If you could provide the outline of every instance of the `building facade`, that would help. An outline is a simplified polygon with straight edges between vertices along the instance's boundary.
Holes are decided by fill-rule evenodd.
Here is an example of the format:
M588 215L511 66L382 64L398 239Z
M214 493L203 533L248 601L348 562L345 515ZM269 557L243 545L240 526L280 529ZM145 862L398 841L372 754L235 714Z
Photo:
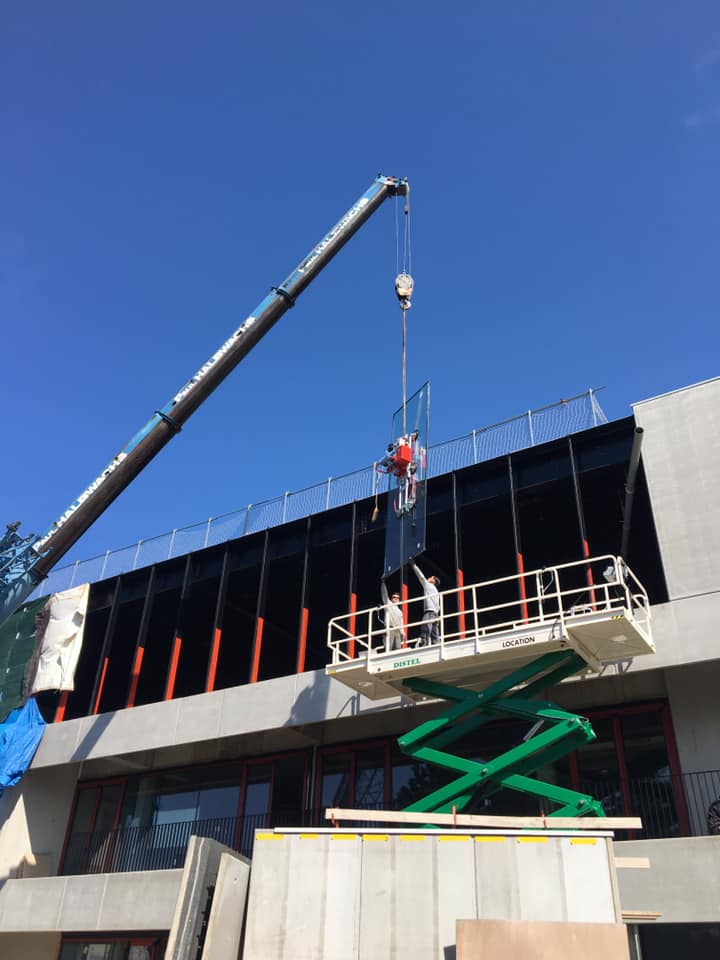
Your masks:
M384 541L383 520L373 521L374 500L365 498L93 583L75 691L67 697L44 694L37 699L50 724L29 772L0 803L0 955L74 960L80 957L162 957L188 877L189 838L202 837L249 857L257 827L322 824L326 806L400 810L442 782L436 769L408 759L397 749L396 738L439 708L431 704L411 707L397 698L376 704L325 677L329 618L378 605ZM651 869L620 872L622 907L648 921L633 928L633 948L649 960L664 957L680 925L687 940L706 946L720 936L720 838L710 837L709 808L720 796L720 650L716 636L720 613L720 378L634 405L635 415L432 478L427 489L427 550L419 564L448 586L463 586L590 557L599 578L604 557L620 553L628 464L637 426L643 427L642 463L634 497L626 561L649 592L657 655L610 666L601 675L562 683L549 697L591 719L598 739L540 772L543 779L591 792L611 815L640 815L643 831L618 838L618 846L650 856ZM522 739L523 725L499 722L484 727L461 745L468 757L493 757ZM501 793L474 807L478 813L540 813L533 798ZM523 601L500 583L496 602ZM701 895L689 895L693 882L703 883Z

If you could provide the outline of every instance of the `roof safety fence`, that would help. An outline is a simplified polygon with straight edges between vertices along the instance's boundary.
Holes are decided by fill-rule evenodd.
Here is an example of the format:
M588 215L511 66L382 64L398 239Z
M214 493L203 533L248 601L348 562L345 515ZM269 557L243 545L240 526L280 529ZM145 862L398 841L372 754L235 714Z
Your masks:
M258 503L146 540L53 570L34 593L32 598L65 591L76 584L99 581L302 518L386 492L387 479L372 465L339 477L331 477L319 484ZM429 447L428 476L434 477L569 435L608 422L596 396L597 391L591 388L584 393L471 432L464 436Z

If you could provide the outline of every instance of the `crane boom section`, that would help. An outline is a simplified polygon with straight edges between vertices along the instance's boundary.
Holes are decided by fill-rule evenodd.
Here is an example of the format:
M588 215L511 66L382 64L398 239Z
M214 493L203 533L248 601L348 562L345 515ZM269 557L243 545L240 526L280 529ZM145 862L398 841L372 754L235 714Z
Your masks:
M16 561L12 580L0 579L0 623L14 610L67 551L179 430L192 414L293 304L302 292L388 197L408 194L409 187L406 180L379 175L367 190L278 287L274 288L232 334L164 406L155 412L153 416L55 522L46 534L37 540L26 550L19 569Z

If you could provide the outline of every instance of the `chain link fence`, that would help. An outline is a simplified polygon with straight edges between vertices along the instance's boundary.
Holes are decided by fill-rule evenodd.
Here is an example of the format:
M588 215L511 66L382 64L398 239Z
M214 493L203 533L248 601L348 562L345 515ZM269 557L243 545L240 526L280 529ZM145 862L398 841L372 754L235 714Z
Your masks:
M360 470L256 504L119 549L51 571L33 597L61 592L77 584L98 581L259 531L385 492L387 478L379 474L374 464ZM593 390L472 432L464 436L429 447L428 476L434 477L574 433L608 422Z

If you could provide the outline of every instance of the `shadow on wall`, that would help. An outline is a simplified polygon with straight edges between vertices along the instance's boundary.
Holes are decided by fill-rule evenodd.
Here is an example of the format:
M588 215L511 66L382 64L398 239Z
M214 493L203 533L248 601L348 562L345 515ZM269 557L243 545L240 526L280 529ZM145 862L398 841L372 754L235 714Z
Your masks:
M284 726L302 726L308 724L316 724L325 720L357 716L360 712L360 694L350 692L337 709L329 710L331 684L336 683L321 670L317 670L300 676L298 679L303 685L294 702Z

